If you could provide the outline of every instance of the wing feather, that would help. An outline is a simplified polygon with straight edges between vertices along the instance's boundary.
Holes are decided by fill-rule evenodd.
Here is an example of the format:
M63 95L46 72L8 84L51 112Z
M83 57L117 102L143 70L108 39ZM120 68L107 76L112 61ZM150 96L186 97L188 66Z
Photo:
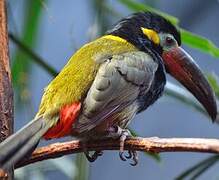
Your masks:
M146 92L148 90L152 83L158 65L153 60L149 55L143 52L139 51L135 51L112 56L112 58L110 58L101 65L99 69L92 85L84 101L82 114L80 115L78 120L73 127L76 132L82 133L91 130L102 122L106 120L114 114L119 112L136 102L140 93L140 89L143 85Z

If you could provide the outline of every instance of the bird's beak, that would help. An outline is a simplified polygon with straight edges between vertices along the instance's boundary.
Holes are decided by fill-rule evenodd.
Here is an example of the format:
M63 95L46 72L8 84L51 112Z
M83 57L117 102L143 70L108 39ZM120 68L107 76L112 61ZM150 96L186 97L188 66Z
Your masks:
M197 99L205 108L208 113L212 119L212 120L216 120L217 110L216 99L211 87L198 66L194 61L193 59L186 51L179 47L175 47L171 49L163 52L162 56L167 72L169 73L187 88Z

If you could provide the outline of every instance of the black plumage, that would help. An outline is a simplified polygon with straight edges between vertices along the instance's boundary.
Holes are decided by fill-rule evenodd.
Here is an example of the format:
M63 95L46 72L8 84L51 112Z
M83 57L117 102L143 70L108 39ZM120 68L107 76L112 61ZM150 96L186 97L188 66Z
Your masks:
M162 17L161 16L151 12L139 12L131 15L119 21L114 28L108 31L107 34L115 35L127 40L129 42L136 46L139 50L146 51L148 54L148 47L151 51L155 51L161 55L162 51L162 47L159 44L157 45L150 41L146 35L142 33L141 27L145 28L152 29L158 33L163 32L168 33L173 35L177 42L180 47L181 43L181 38L180 33L177 28L173 25L167 20Z
M152 29L158 33L163 32L172 34L176 40L179 45L181 44L181 39L180 34L176 27L172 25L169 21L158 15L154 13L148 12L139 12L131 15L119 21L115 27L106 33L112 35L121 37L137 47L138 49L147 53L151 56L156 63L158 63L158 68L156 73L152 84L148 92L145 94L143 87L138 100L140 107L138 113L144 110L153 103L162 95L166 81L165 69L163 61L161 57L162 51L163 51L161 46L148 39L148 37L142 32L141 27L145 28Z

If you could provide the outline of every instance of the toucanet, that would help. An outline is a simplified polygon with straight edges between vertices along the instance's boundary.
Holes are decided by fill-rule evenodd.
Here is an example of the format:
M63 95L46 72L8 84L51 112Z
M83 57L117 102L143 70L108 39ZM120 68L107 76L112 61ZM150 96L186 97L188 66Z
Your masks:
M166 81L166 73L170 74L190 91L205 108L212 120L216 119L217 109L215 96L208 82L197 65L192 58L180 47L181 41L180 33L177 28L164 18L156 14L149 12L140 12L131 15L119 21L114 28L110 30L103 36L81 47L70 59L61 71L49 84L45 89L39 108L38 112L32 121L0 144L0 168L6 169L11 167L28 156L36 147L39 141L43 138L47 140L67 136L72 136L87 140L92 139L99 139L109 137L120 139L120 158L124 161L126 157L123 154L125 138L132 135L126 128L135 115L145 110L157 100L163 93ZM85 151L88 160L93 161L102 154L99 150L92 155ZM132 165L137 165L137 155L135 151L128 151L133 160Z

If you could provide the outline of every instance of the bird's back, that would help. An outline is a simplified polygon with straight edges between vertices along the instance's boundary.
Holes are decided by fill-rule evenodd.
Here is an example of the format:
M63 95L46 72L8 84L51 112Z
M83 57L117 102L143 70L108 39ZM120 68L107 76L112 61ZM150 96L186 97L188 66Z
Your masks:
M98 70L99 66L104 60L113 55L136 50L134 46L121 38L109 35L106 35L90 43L86 44L81 48L73 55L60 73L50 83L45 89L39 109L37 116L41 116L50 117L54 115L59 113L60 108L64 105L70 104L74 102L82 102L86 95L93 81Z

